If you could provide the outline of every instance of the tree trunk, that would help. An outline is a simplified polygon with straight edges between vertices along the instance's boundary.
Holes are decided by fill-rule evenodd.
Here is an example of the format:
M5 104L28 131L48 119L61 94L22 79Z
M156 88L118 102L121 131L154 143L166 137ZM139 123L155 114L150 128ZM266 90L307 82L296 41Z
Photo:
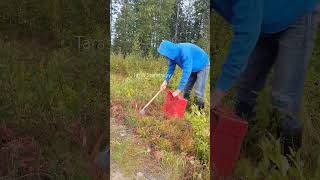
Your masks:
M177 7L176 17L175 24L175 32L173 40L175 42L179 41L178 40L178 36L177 38L178 32L178 28L179 20L178 22L179 18L179 15L180 11L179 13L180 7L179 8L180 2L180 0L178 0L176 1Z

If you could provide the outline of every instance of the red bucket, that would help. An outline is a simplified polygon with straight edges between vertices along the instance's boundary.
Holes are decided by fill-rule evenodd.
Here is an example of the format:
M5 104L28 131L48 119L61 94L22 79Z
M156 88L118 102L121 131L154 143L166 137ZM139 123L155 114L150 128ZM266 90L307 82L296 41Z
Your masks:
M185 99L180 95L173 97L172 92L170 91L168 91L168 93L165 99L163 106L164 113L166 117L171 119L172 118L179 118L179 119L184 117L184 113L187 105L187 100Z
M211 163L210 161L211 167L211 172L212 178L217 179L223 177L227 177L231 176L234 168L235 164L239 157L241 146L247 131L248 123L244 120L239 117L231 111L225 110L227 109L217 109L210 113L211 118L210 128L212 133L210 133L210 140L211 146L210 151Z

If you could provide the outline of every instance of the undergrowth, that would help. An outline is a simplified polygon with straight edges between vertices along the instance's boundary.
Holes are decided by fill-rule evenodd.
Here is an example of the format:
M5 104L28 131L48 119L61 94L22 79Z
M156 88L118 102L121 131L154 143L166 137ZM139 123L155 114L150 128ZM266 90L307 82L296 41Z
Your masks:
M168 179L209 179L209 111L209 80L207 83L205 98L205 110L200 113L190 100L188 109L183 120L168 120L163 116L162 105L167 91L161 93L147 109L145 116L141 117L138 113L140 109L148 102L159 89L167 69L166 63L166 59L149 56L143 58L137 55L132 54L124 58L120 55L111 55L111 104L123 106L123 115L113 116L117 113L113 113L112 117L131 128L146 144L151 150L158 154L153 158L159 160L160 165L167 175ZM177 66L176 71L167 88L169 90L175 90L180 79L181 75L181 71Z
M0 39L0 155L0 178L17 179L26 175L30 178L38 178L38 176L56 179L90 179L91 175L88 168L93 161L89 156L94 154L94 146L100 143L96 141L101 136L106 137L105 131L106 127L105 123L107 115L106 107L107 97L105 90L105 63L103 52L90 52L76 53L68 49L52 49L48 50L35 48L32 44L24 43L17 41L4 41ZM4 140L4 134L11 134L9 139ZM105 147L98 146L98 150ZM100 145L105 144L103 141Z

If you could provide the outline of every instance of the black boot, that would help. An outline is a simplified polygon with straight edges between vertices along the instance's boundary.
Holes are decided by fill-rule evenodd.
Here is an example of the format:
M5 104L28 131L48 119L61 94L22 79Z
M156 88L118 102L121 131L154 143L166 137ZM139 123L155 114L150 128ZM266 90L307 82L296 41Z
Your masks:
M196 103L197 106L199 111L203 110L204 108L204 104L203 99L199 97L195 97Z
M204 102L198 102L197 104L199 112L200 111L204 109Z
M300 122L294 119L290 119L286 118L286 119L282 121L280 131L280 139L282 148L282 152L284 156L285 155L289 161L290 162L291 162L289 157L290 153L291 155L290 148L294 151L296 152L301 147L302 135L302 128Z

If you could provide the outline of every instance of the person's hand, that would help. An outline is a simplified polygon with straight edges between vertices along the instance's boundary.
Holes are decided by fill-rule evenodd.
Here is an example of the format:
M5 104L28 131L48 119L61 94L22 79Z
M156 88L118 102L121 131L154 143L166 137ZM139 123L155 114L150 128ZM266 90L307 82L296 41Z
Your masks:
M179 90L175 90L177 91L174 91L172 95L174 96L172 97L175 97L179 95L181 91Z
M161 92L162 91L165 90L167 85L167 81L164 81L160 87Z
M212 110L219 106L223 98L226 94L225 92L218 89L216 90L215 90L213 95L211 97L210 102L211 100L210 109Z

